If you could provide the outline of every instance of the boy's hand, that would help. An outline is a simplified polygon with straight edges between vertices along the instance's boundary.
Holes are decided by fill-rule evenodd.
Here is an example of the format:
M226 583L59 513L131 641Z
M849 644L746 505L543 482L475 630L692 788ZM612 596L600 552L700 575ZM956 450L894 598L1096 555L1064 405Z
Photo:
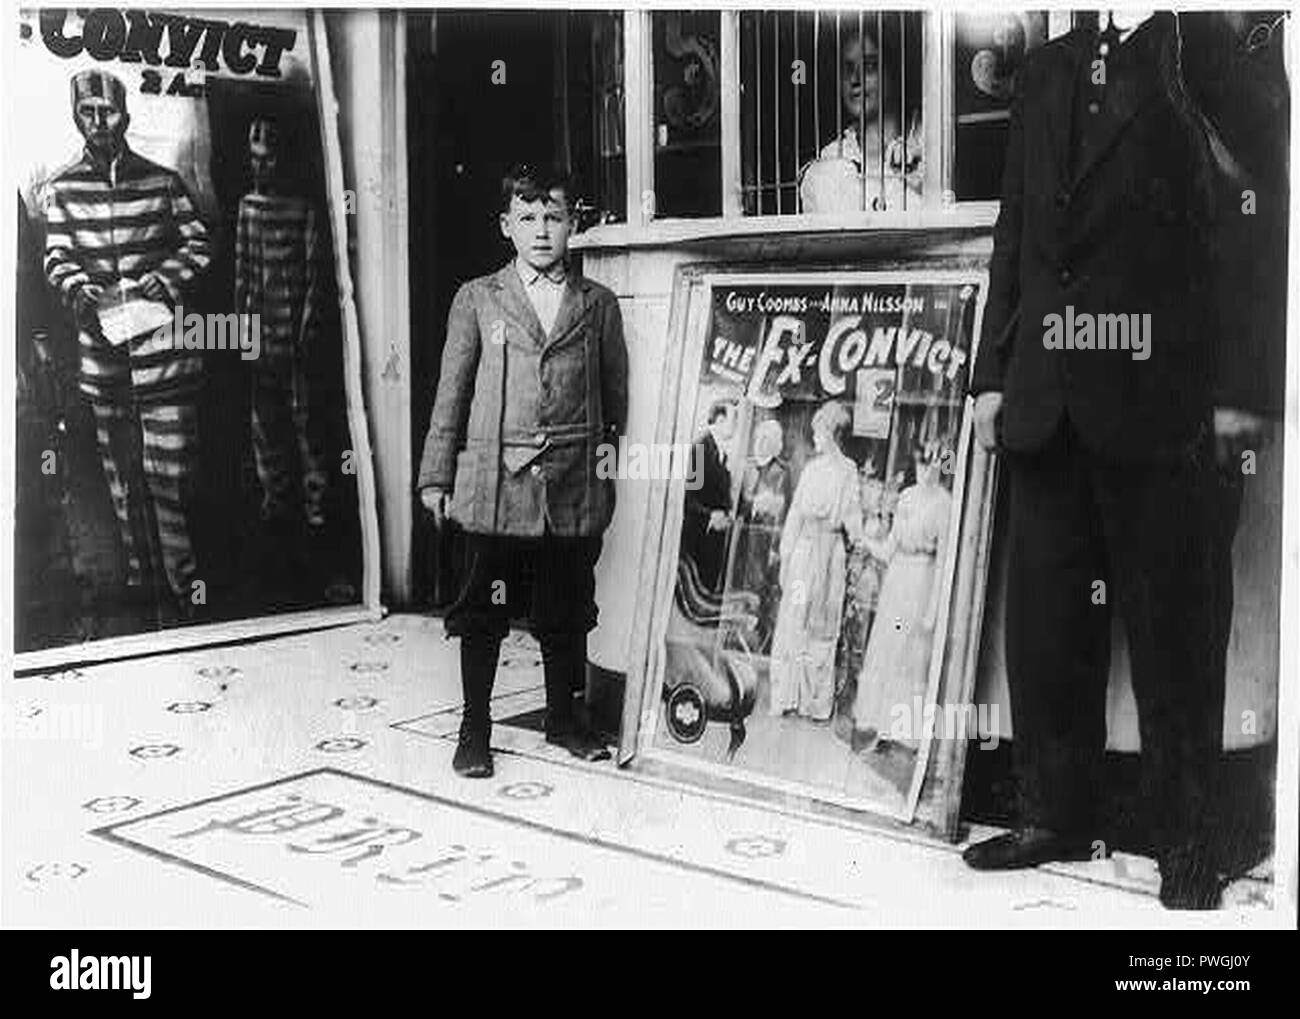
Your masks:
M428 487L421 490L421 500L426 510L432 514L435 526L440 529L444 524L446 517L446 505L448 497L447 491L436 487Z

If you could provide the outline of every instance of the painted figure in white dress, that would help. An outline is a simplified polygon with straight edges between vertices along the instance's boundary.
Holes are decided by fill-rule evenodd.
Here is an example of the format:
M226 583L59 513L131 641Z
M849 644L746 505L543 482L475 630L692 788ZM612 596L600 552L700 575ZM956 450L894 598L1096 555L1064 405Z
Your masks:
M901 492L890 533L883 542L868 538L865 542L872 555L888 563L877 602L877 611L859 676L853 709L855 750L874 745L879 750L894 742L913 749L919 746L922 720L916 717L916 697L925 703L931 653L941 591L941 566L944 560L953 500L942 480L942 451L938 444L928 444L916 457L916 483Z
M861 500L857 469L839 445L849 426L849 413L840 403L827 402L813 415L811 426L815 453L802 470L782 531L779 550L781 595L771 655L769 712L773 715L793 713L823 722L831 718L834 698L834 668L846 587L846 540L856 545L863 540Z

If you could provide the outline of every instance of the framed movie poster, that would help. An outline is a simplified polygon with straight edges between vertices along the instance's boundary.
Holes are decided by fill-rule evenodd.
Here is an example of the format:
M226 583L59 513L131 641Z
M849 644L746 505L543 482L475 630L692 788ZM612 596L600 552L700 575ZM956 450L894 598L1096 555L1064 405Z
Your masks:
M14 629L19 669L371 617L379 611L373 485L360 396L358 340L348 275L343 184L327 52L319 19L303 10L32 9L17 11L18 150L8 155L18 169L18 350Z
M991 528L991 460L972 443L967 386L987 283L983 272L939 269L770 273L691 269L679 280L656 443L689 451L689 468L654 484L630 661L621 757L637 756L847 807L911 820L925 784L957 774L966 738L979 735L970 700L983 594L981 557Z

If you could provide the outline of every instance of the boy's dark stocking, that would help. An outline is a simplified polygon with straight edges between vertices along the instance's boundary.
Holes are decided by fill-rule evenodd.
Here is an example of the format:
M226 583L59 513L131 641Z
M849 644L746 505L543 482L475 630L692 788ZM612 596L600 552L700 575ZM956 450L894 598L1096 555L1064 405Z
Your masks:
M545 728L547 742L566 748L573 755L587 761L605 760L610 757L609 751L600 740L579 723L574 713L573 692L580 686L584 676L586 659L586 634L552 634L540 636L544 671L547 706Z
M461 670L464 708L457 748L453 761L454 770L466 777L490 777L494 771L490 751L491 716L490 701L497 667L500 640L494 637L466 636L461 639Z

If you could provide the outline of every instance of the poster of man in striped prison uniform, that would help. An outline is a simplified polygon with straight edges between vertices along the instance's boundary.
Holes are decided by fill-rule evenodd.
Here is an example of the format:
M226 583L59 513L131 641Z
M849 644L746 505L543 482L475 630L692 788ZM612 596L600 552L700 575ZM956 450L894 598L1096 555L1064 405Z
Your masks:
M328 239L322 236L320 213L310 200L292 191L278 165L284 141L278 120L257 115L249 124L248 151L253 190L242 197L238 210L235 257L235 303L237 311L260 322L261 355L252 362L252 438L258 477L262 488L261 517L269 531L293 533L305 523L309 545L317 540L326 523L325 498L328 481L320 387L313 363L319 356L321 283Z
M17 145L8 148L30 243L17 252L25 286L19 291L18 363L35 366L18 415L25 439L14 464L19 499L11 526L24 568L15 580L16 651L39 663L81 654L108 655L121 637L133 647L175 646L286 624L284 616L356 605L363 578L363 500L352 401L343 292L333 211L355 212L354 192L332 186L329 124L322 122L320 54L326 43L303 10L269 9L223 18L208 11L19 7L13 74L22 91L11 112Z
M51 178L45 190L45 272L50 283L76 317L80 356L79 388L94 412L99 450L126 554L128 587L141 601L155 598L160 621L194 618L202 603L191 598L196 565L189 521L199 440L196 401L203 374L202 354L172 344L170 331L150 329L113 343L105 333L100 315L131 298L173 307L182 304L209 263L208 232L178 174L133 152L125 138L130 119L123 82L108 73L87 69L71 79L73 118L86 144L81 156Z

